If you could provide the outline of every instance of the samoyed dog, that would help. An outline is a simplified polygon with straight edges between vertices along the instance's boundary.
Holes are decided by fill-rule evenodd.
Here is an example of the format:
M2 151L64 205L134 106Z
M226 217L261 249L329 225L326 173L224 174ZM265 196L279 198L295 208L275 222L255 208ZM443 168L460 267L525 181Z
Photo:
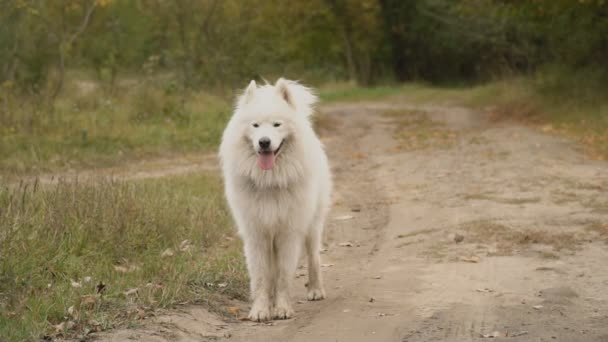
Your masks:
M219 152L225 185L225 194L240 235L244 243L244 250L249 274L252 305L248 318L254 321L290 318L294 313L290 300L290 289L302 248L306 251L308 262L307 300L320 300L325 297L320 268L320 250L324 221L329 209L332 184L328 161L322 145L312 128L311 117L317 98L310 89L296 82L280 78L274 85L267 84L259 87L254 80L238 98L235 111L224 132Z

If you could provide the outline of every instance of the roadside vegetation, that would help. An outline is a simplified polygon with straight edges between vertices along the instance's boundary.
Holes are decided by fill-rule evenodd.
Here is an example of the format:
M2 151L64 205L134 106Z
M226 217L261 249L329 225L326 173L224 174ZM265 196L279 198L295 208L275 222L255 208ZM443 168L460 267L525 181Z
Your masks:
M215 148L220 138L223 127L230 114L231 107L228 100L221 96L192 91L178 91L175 85L169 81L138 79L124 79L114 92L105 91L99 82L85 78L75 78L69 81L69 92L57 98L52 112L39 111L38 104L11 101L3 105L12 108L4 116L5 125L0 125L0 172L6 176L38 173L77 168L108 166L129 160L166 155L172 153L205 152Z
M216 174L207 174L127 182L105 180L93 182L60 181L55 185L40 186L35 183L24 183L10 189L0 188L0 335L3 341L38 340L42 336L86 337L88 333L119 326L136 324L156 309L189 303L204 303L221 311L219 292L230 298L246 299L247 293L247 279L239 242L235 236L222 196L221 185Z
M326 87L320 95L325 102L346 101L364 101L385 100L418 104L447 105L463 106L486 113L491 120L511 120L534 126L546 133L557 134L576 140L586 147L586 151L591 158L608 161L608 89L599 71L589 70L583 73L564 70L548 69L531 76L515 76L477 85L447 85L439 86L426 83L409 83L378 87L362 88L345 83Z

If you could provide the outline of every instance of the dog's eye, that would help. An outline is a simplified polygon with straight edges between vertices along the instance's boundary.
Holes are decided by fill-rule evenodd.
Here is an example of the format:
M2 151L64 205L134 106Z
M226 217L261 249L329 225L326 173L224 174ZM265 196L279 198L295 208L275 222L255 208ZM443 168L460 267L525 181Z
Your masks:
M280 127L281 125L281 123L274 123L273 126L276 127Z
M259 126L259 124L258 123L254 123L251 125L255 128L258 128Z

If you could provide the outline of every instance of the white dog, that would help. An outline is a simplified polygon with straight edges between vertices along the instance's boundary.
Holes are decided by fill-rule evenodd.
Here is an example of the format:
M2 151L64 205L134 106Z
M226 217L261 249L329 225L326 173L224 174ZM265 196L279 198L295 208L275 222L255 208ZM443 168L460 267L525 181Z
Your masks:
M325 297L320 270L320 248L324 221L330 206L331 176L326 155L320 141L313 130L310 118L317 98L310 89L296 82L280 78L274 85L257 86L253 80L237 101L236 109L224 132L219 152L225 184L226 197L244 244L244 248L250 279L252 302L249 320L259 321L290 318L294 312L290 303L289 288L294 277L301 249L304 245L308 258L308 300L320 300Z

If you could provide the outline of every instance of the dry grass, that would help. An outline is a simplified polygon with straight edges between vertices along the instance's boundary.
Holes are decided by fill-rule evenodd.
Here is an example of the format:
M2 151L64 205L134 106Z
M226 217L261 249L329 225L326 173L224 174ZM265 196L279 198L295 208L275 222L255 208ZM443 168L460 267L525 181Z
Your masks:
M70 81L65 92L50 109L47 103L37 103L28 98L20 98L10 102L0 100L0 172L4 175L45 172L77 168L87 168L117 164L135 159L179 153L208 151L217 147L223 129L231 111L230 101L210 94L178 90L170 80L156 80L138 79L120 83L114 92L107 91L92 81L87 81L91 86L84 89L77 85L86 81L79 79Z
M608 222L593 221L586 228L586 230L595 233L602 240L607 243L608 243Z
M400 234L395 237L399 239L411 237L419 235L423 235L433 233L438 231L438 229L432 228L426 228L428 229L423 229L415 231L405 234Z
M400 151L409 151L430 148L447 148L453 145L456 141L458 137L456 132L448 129L445 125L432 121L424 111L414 110L391 110L383 112L383 115L393 120L395 125L395 137L398 141L397 149Z
M463 195L465 200L483 200L490 201L503 204L516 205L520 205L532 203L537 203L541 201L541 197L530 197L512 198L500 197L492 194L486 193L474 193L470 194Z
M93 183L61 182L57 185L42 187L30 183L11 189L0 188L0 334L4 341L36 340L43 336L83 336L90 332L135 322L159 307L169 307L177 303L213 301L209 294L218 291L230 297L246 298L247 278L238 240L234 235L221 193L221 183L216 175L200 175L131 182L106 181Z
M546 133L561 135L576 140L586 147L586 151L592 158L604 160L608 159L608 104L605 88L605 84L586 80L584 75L565 73L540 73L534 77L507 79L469 88L460 88L412 87L403 97L409 101L420 103L442 103L448 105L461 105L485 111L492 120L514 120L528 124Z
M579 235L571 232L550 232L543 230L539 230L515 229L504 224L489 220L479 220L462 224L460 228L465 231L466 241L470 243L496 244L496 255L510 255L524 247L535 244L551 246L554 251L569 250L576 250L583 240Z
M604 160L608 159L608 100L605 80L598 78L602 73L584 73L559 70L548 70L533 76L506 79L470 87L438 87L414 83L390 87L360 88L350 84L333 85L322 90L322 97L328 101L346 100L351 101L364 100L377 100L406 101L410 103L441 105L459 105L486 112L490 118L497 120L514 120L528 124L546 133L562 135L582 143L590 157Z

